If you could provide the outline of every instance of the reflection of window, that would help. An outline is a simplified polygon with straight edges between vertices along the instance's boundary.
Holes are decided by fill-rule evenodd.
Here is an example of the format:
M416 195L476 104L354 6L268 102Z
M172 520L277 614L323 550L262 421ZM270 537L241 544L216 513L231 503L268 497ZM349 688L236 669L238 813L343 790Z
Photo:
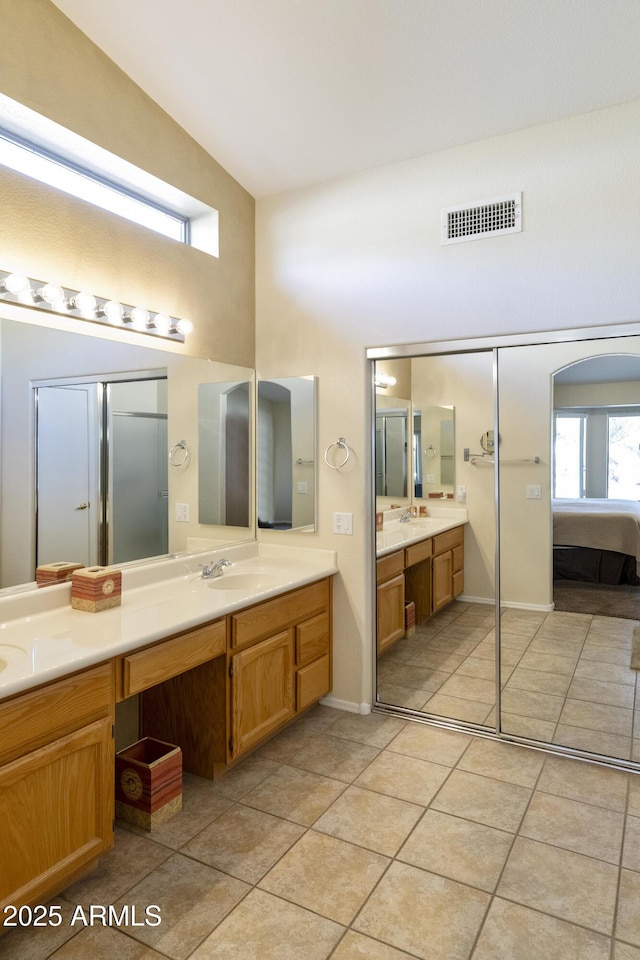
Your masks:
M640 413L624 414L608 415L608 494L608 498L637 499L640 495Z
M640 499L640 407L617 408L601 407L577 410L556 410L554 417L554 496L562 498L588 498Z
M585 496L585 479L586 465L585 458L586 414L574 414L556 413L554 421L554 496L562 498L580 498Z

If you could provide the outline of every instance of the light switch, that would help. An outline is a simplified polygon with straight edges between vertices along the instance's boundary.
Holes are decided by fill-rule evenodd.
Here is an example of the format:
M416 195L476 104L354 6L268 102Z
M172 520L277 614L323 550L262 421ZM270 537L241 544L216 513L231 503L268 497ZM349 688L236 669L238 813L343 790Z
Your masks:
M526 489L526 493L527 499L541 499L541 484L528 484Z
M297 481L297 494L308 494L308 481Z
M183 503L175 503L175 516L176 522L189 522L190 517L190 513L189 504Z
M353 531L352 525L353 521L353 513L344 513L334 512L333 517L333 532L337 534L346 535L352 535Z

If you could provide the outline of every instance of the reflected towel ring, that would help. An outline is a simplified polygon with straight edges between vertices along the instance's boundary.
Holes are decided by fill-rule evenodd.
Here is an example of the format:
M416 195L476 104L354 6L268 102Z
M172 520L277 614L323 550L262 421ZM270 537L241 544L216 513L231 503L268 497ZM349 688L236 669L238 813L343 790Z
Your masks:
M169 461L172 466L177 467L183 466L187 464L190 456L188 448L185 440L182 440L172 446L169 455ZM182 450L182 455L177 452Z
M324 459L326 464L333 469L340 469L346 464L350 456L350 451L344 437L340 437L338 440L328 445L324 453ZM328 457L329 451L335 446L343 448L346 452L346 455L341 463L335 464L329 462Z
M436 448L432 444L428 444L424 449L425 459L429 460L433 460L437 453Z

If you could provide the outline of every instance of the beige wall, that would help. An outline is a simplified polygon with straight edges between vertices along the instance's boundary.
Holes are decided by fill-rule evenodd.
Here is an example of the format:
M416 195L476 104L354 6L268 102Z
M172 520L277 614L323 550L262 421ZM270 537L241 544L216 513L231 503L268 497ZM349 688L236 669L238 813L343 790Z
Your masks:
M637 176L637 158L640 154L640 102L635 102L367 172L257 202L257 367L266 377L313 373L319 377L319 523L314 543L337 550L340 575L335 588L335 698L356 706L371 700L372 653L370 400L365 347L633 321L640 315L640 218L628 212L640 210L640 180ZM440 208L500 196L523 190L523 233L440 247ZM348 466L339 471L327 469L321 460L325 446L343 435L353 451ZM353 511L353 537L331 533L333 511Z
M15 270L43 280L51 279L75 289L89 289L97 295L191 319L196 327L185 348L189 354L254 367L254 199L48 0L0 0L3 52L0 61L0 92L219 210L220 250L219 259L169 240L0 167L0 207L2 211L2 234L0 238L0 269Z

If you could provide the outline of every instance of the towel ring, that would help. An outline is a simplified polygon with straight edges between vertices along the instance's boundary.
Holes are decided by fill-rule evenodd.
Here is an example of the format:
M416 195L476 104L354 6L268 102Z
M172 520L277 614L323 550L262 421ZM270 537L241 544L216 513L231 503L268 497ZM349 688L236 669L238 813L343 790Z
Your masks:
M341 437L338 440L328 445L324 453L324 459L326 464L333 469L340 469L346 464L350 456L350 451L346 442L345 438ZM329 451L335 446L343 448L347 453L341 463L335 464L329 462L328 457Z
M169 455L169 461L172 466L177 467L183 466L187 464L190 456L188 448L185 440L182 440L172 446ZM178 453L182 450L182 454Z
M428 444L424 449L425 460L426 459L430 461L434 459L437 453L437 451L433 444Z

